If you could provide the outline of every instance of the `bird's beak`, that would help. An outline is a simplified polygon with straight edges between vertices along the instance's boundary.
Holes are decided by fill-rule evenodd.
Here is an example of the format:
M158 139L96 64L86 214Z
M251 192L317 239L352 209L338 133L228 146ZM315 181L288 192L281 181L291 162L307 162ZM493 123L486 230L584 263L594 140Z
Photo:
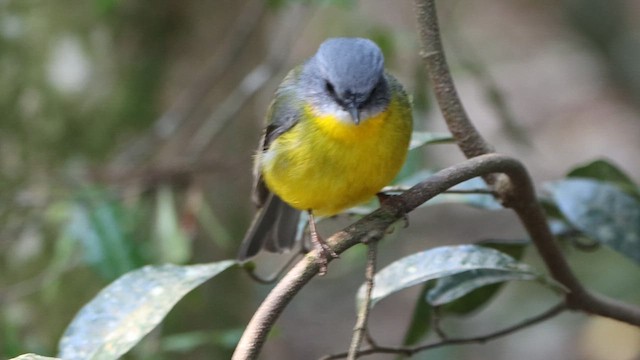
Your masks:
M360 121L360 114L359 109L354 105L352 104L347 107L347 110L351 117L355 125L359 125Z

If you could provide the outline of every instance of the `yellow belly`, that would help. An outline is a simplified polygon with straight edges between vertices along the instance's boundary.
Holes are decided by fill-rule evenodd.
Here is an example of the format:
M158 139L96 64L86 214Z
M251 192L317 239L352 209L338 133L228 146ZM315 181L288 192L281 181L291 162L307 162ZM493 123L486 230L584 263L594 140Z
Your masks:
M392 100L385 112L365 120L359 125L341 121L330 115L316 116L309 108L300 122L273 141L266 153L259 159L263 176L268 188L293 207L300 210L313 210L316 215L333 215L367 200L392 181L405 161L412 129L411 109L405 101Z

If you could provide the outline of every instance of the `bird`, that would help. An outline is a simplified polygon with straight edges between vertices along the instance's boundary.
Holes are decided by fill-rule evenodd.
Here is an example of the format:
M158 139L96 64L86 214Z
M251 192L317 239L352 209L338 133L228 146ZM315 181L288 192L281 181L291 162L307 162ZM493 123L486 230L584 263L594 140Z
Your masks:
M328 38L319 47L315 54L289 72L277 89L266 115L266 124L254 162L253 201L258 209L239 249L238 260L243 263L262 250L279 253L290 250L295 244L301 213L308 212L310 241L318 252L319 274L326 274L328 261L338 256L318 234L315 216L332 216L372 198L394 179L405 162L411 136L413 119L410 99L400 82L385 70L383 53L377 45L368 38Z

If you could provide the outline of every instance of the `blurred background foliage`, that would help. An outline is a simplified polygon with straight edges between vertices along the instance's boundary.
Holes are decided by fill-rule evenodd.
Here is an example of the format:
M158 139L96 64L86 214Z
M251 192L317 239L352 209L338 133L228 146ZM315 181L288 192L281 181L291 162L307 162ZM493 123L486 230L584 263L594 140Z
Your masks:
M0 358L27 352L55 355L57 341L75 312L111 280L145 264L206 262L233 257L238 243L251 218L250 189L251 158L271 94L288 69L310 55L324 38L332 36L360 36L372 38L384 49L388 65L414 96L417 129L444 130L418 58L411 1L301 0L188 1L158 0L154 2L107 0L76 1L0 0ZM637 180L640 176L636 155L640 148L640 7L636 1L565 0L561 1L487 0L440 2L443 34L455 76L469 112L480 129L499 150L523 159L538 182L560 178L574 165L597 157L609 157ZM244 324L268 289L251 283L242 273L228 272L184 298L164 322L126 357L138 359L187 358L228 358ZM266 349L265 359L308 358L345 348L350 333L354 294L360 281L363 252L353 251L334 264L328 276L311 285L288 309ZM429 358L496 358L630 359L640 351L637 336L618 346L619 357L601 349L611 338L624 339L629 330L598 319L566 314L548 324L488 345L437 350ZM479 212L454 206L427 208L412 215L410 228L393 235L382 246L382 263L430 246L475 241L484 238L521 238L522 232L509 212ZM605 249L594 254L569 249L571 261L588 285L629 301L640 300L638 269ZM537 312L549 298L534 286L512 284L497 301L472 319L453 320L448 327L469 332L508 323L511 318ZM375 334L392 344L402 341L410 314L397 313L414 305L416 292L379 304L371 319ZM409 169L439 168L462 158L452 146L440 146L410 159ZM346 222L327 222L326 233ZM545 350L534 345L545 341Z

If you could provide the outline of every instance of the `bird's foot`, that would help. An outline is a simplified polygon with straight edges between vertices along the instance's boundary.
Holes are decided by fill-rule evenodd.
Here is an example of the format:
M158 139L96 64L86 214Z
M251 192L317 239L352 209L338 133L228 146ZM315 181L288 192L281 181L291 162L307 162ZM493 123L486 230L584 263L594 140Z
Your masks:
M328 262L333 259L339 258L339 255L334 251L331 248L317 233L311 233L311 240L318 254L316 261L319 266L319 275L322 276L326 274Z

